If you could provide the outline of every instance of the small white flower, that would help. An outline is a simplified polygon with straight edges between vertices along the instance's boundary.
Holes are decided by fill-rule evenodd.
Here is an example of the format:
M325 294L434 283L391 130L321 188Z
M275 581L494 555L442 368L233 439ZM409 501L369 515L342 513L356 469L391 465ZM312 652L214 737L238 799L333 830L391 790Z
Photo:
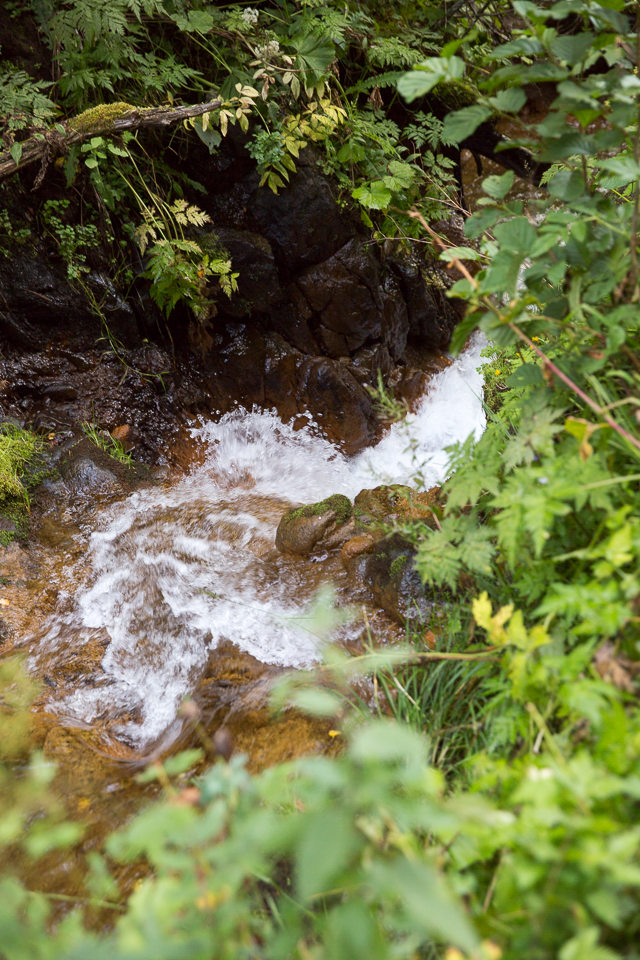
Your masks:
M538 768L540 767L530 766L527 772L528 779L529 779L535 782L552 779L554 776L554 771L550 768L546 767Z
M547 477L539 477L538 480L539 483L543 485L546 485L549 481Z
M247 7L241 15L241 19L248 25L253 25L257 23L259 18L259 11L256 9Z
M265 60L275 56L280 52L279 42L276 40L270 40L264 45L256 48L256 53L259 58Z

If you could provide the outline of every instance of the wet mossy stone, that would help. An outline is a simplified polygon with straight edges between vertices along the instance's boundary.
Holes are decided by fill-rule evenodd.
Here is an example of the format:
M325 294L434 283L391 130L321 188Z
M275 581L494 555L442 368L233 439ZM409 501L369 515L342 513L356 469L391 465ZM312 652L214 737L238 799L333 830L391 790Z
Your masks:
M400 534L394 533L378 542L373 553L368 555L363 566L363 580L372 592L375 600L393 619L402 624L424 621L429 611L429 604L426 598L423 585L414 564L415 550L408 540Z
M435 487L425 492L419 492L405 485L399 484L391 484L363 490L356 497L354 503L354 519L357 532L373 532L377 529L383 531L391 526L409 521L419 520L430 526L435 526L431 507L436 506L440 487Z
M300 555L308 555L317 546L321 545L328 548L340 545L350 538L352 532L351 523L353 508L348 498L343 495L335 494L317 503L296 508L287 512L280 521L276 534L276 546L282 552Z

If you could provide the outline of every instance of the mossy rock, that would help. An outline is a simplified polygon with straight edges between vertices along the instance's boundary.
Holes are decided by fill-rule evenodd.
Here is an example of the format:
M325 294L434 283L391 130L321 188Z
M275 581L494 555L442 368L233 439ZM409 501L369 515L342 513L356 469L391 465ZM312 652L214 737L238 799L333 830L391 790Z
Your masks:
M381 534L393 526L411 521L419 520L434 528L433 508L438 502L439 487L435 487L425 492L418 492L405 485L399 484L377 486L376 488L362 490L354 500L354 518L357 532L372 532L378 529Z
M376 545L375 551L366 557L362 570L362 579L372 592L375 600L393 619L402 624L426 620L429 610L429 606L421 580L414 566L415 549L402 534L395 533L379 541Z
M329 548L341 545L350 537L353 531L351 522L353 510L351 503L345 495L335 494L317 503L299 507L287 512L281 520L276 533L276 546L280 551L299 555L308 555L319 545Z

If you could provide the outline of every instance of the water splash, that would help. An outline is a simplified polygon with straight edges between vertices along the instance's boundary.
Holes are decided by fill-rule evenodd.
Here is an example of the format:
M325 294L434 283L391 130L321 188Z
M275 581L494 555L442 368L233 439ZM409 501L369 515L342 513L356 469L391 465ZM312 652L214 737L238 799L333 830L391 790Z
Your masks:
M308 666L319 657L319 639L290 622L305 613L324 574L320 568L314 580L309 565L281 557L273 550L276 525L291 503L311 502L337 492L353 498L362 488L382 482L408 482L420 468L427 487L444 480L447 470L446 446L484 430L481 375L478 370L483 343L479 341L433 380L417 412L398 425L376 446L353 458L344 457L330 442L281 422L275 413L238 410L193 430L207 447L205 463L170 489L140 491L105 512L89 543L90 581L78 588L71 610L53 619L38 646L38 659L104 630L109 641L101 663L101 678L53 702L50 709L84 723L117 718L116 733L137 747L154 740L171 728L181 699L197 686L210 654L224 638L265 663L298 667Z

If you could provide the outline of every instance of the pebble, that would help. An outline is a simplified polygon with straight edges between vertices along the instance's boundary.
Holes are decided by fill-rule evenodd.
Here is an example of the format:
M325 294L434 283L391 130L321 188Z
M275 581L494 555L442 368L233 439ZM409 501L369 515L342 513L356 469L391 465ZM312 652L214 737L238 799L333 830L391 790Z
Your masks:
M56 382L50 384L45 387L43 393L45 397L55 401L71 401L76 399L78 395L77 389L72 384L61 382Z

